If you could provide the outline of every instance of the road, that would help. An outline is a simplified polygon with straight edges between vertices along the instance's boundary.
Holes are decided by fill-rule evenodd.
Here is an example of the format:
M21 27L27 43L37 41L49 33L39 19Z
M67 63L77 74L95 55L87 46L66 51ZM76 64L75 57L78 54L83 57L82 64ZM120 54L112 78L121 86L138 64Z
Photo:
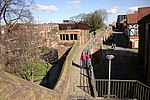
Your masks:
M127 45L123 36L122 32L113 32L112 36L105 42L103 47L101 51L99 51L92 55L94 60L93 63L95 75L96 78L101 79L108 79L108 59L106 59L106 55L109 54L113 54L115 57L112 61L111 79L118 79L137 80L137 52L139 52L135 49L133 49L127 48ZM116 45L115 49L112 49L111 46L112 43L115 43Z

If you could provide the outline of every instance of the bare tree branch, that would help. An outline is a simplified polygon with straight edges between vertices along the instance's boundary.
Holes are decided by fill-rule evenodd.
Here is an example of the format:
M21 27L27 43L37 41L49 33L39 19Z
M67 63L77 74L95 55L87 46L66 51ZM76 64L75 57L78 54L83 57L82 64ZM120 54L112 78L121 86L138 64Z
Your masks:
M33 3L33 2L32 0L30 4L26 4L25 0L0 0L0 22L1 20L0 27L0 31L4 31L2 32L0 32L0 64L3 61L5 61L3 56L5 52L5 42L7 42L7 39L14 30L14 28L13 28L16 24L17 23L23 21L21 22L31 21L33 18L29 9L28 9Z

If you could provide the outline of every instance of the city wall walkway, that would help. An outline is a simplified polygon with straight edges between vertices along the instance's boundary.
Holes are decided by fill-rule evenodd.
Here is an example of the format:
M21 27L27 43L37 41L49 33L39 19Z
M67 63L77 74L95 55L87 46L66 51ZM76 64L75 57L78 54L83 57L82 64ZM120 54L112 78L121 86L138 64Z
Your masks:
M53 100L61 100L72 99L76 98L77 99L81 97L86 98L93 98L89 95L91 95L91 93L89 85L88 77L85 70L81 69L80 62L80 56L83 50L86 49L87 49L88 45L92 42L93 38L91 38L91 39L81 46L79 46L79 43L76 43L72 48L68 55L64 64L59 78L54 90L48 89L39 85L35 84L36 83L31 83L27 81L15 76L3 71L4 70L0 69L0 100L6 100L4 99L11 100ZM109 31L106 32L108 33L106 37L107 38L109 34ZM105 33L104 30L103 32L99 32L101 33ZM96 37L99 35L98 32Z
M112 34L111 33L111 31L99 31L95 32L97 33L95 37L93 37L83 45L82 45L77 49L78 51L76 54L74 59L73 59L71 68L70 72L69 87L68 95L69 93L68 100L73 99L95 99L90 95L94 95L90 92L92 92L91 89L92 88L89 83L90 82L90 78L88 74L86 69L82 69L81 67L81 63L80 60L81 54L83 50L90 51L93 49L94 49L94 44L95 40L102 38L105 33L107 33L107 37L109 37L108 35ZM99 48L100 50L100 45Z

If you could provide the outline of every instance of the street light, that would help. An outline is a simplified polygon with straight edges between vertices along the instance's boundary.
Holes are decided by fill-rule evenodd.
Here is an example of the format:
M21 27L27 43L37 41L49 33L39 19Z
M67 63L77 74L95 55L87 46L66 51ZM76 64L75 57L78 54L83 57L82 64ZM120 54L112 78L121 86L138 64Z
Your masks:
M106 55L106 57L109 61L109 77L108 90L108 99L110 96L110 83L111 71L111 59L115 58L114 57L114 55Z

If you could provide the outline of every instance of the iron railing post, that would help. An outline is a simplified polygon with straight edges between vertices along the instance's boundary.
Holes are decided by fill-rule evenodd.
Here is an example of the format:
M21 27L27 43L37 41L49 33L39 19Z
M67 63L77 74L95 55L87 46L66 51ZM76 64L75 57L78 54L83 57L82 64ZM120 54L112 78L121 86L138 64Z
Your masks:
M108 97L110 97L110 86L111 82L110 84L111 71L111 59L109 59L109 75L108 88Z

